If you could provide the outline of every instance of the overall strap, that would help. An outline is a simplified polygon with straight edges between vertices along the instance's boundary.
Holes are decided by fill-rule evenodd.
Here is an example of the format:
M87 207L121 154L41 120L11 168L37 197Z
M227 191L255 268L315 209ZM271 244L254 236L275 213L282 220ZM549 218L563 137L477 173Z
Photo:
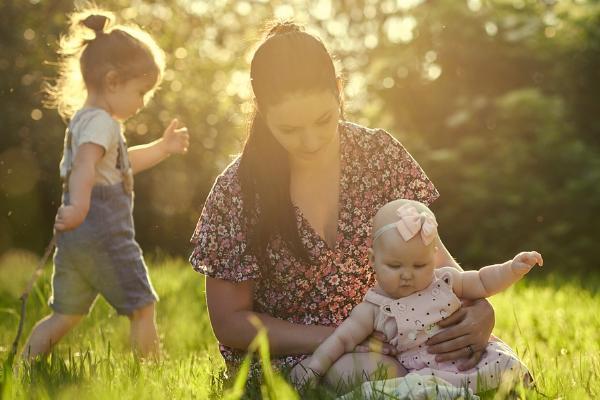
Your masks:
M127 145L122 132L119 132L119 145L117 159L117 167L120 171L122 177L123 187L126 193L133 193L133 173L129 159Z
M68 185L71 173L73 161L72 138L72 132L71 127L73 123L79 116L75 116L75 118L70 121L67 127L65 132L64 147L63 151L64 153L64 159L66 167L66 174L63 181L63 192L68 192Z

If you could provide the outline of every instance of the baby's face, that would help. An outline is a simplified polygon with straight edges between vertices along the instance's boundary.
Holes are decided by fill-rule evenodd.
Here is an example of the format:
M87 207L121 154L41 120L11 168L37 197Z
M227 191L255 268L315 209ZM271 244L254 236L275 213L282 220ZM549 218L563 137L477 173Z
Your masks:
M395 230L391 230L381 235L374 244L372 260L379 286L392 298L398 298L405 297L413 293L424 289L432 282L435 265L435 241L427 246L423 242L420 235L415 236L406 243Z

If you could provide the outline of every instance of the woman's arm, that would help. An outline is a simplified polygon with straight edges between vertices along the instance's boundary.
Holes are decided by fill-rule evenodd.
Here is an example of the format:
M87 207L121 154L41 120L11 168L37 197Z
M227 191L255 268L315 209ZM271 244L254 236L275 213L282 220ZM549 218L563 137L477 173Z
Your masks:
M437 324L440 328L448 328L433 336L426 342L429 353L438 354L436 358L437 362L461 360L458 364L459 369L464 370L470 369L478 363L487 344L495 323L495 317L493 308L487 299L479 299L474 301L463 302L462 307L449 317ZM460 267L438 237L436 260L436 266L448 265L463 271Z
M250 280L238 283L214 278L206 276L206 296L210 319L215 335L221 344L237 349L246 350L256 335L257 331L250 321L250 316L254 315L258 317L267 330L271 355L311 354L336 328L332 327L310 325L294 324L263 313L257 313L253 311L253 290L254 282Z
M451 255L445 246L442 242L438 234L437 240L436 246L437 250L435 256L435 264L436 268L446 266L450 266L460 271L464 271Z

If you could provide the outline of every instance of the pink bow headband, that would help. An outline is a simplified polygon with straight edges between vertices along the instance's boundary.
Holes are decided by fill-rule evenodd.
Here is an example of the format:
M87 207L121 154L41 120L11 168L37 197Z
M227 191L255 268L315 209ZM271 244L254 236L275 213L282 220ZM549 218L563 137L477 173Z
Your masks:
M437 237L437 223L434 216L426 212L419 213L415 207L409 204L405 204L397 209L396 213L400 220L396 222L385 225L377 230L374 234L373 241L374 242L386 231L396 228L401 236L406 241L410 240L420 232L424 244L428 245Z

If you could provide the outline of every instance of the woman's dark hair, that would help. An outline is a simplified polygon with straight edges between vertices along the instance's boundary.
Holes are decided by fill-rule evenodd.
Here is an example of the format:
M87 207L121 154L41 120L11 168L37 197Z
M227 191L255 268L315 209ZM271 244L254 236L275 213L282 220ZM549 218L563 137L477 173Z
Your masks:
M251 115L248 136L241 155L239 169L246 221L248 221L248 245L246 251L258 257L262 262L266 261L266 247L272 237L278 235L296 256L309 263L312 261L300 238L295 211L290 194L290 169L287 152L275 138L268 127L263 116L267 108L284 100L286 96L293 93L329 90L339 99L342 107L340 81L336 75L333 59L324 45L318 38L303 31L302 27L290 21L272 23L267 28L266 35L254 53L251 63L251 83L255 98L254 110Z
M104 78L109 70L116 71L118 79L123 82L135 78L146 76L156 79L156 87L161 80L164 68L164 54L150 35L135 25L113 25L115 17L112 13L96 8L90 8L70 15L70 26L68 34L61 37L58 53L61 58L58 64L59 72L55 85L46 85L46 106L58 109L60 115L67 119L82 106L89 90L103 90Z

